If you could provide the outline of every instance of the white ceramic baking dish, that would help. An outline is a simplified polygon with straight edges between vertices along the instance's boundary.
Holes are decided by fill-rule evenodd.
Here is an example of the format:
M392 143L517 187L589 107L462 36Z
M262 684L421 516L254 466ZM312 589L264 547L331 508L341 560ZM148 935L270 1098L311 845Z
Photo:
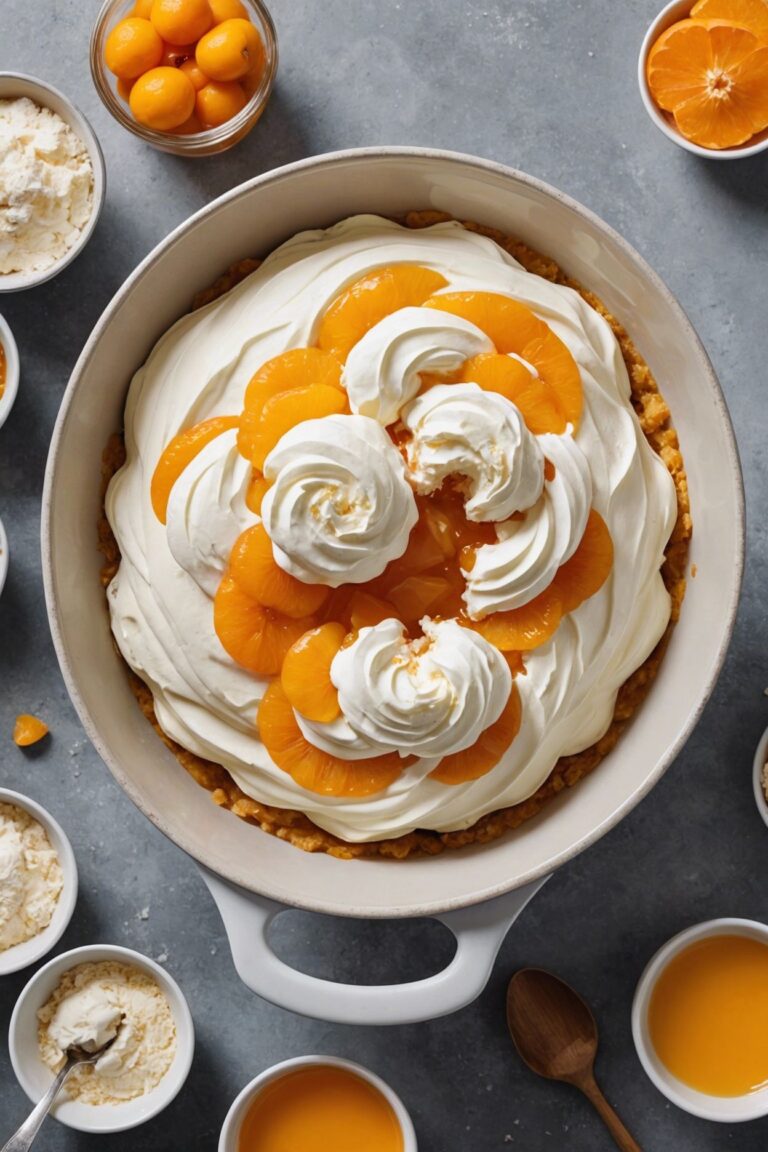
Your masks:
M334 153L285 167L235 188L181 225L143 261L109 305L84 348L69 384L53 437L44 492L43 545L46 594L54 641L68 687L87 732L119 783L153 822L200 863L224 918L240 976L260 994L291 1009L340 1021L393 1023L445 1014L471 1001L482 990L508 926L546 876L608 831L650 790L683 746L715 684L732 630L742 575L744 520L741 474L728 413L711 365L685 314L662 282L622 238L585 208L538 180L496 164L448 153L402 147ZM435 858L346 862L303 853L220 810L166 750L139 711L111 641L95 543L101 451L110 434L120 428L127 383L160 335L189 307L192 296L242 256L264 254L300 229L329 224L357 211L394 215L430 207L518 234L597 292L631 332L672 406L688 468L695 532L691 560L697 566L679 623L651 694L616 749L590 777L549 805L541 816L502 840ZM268 947L269 922L286 906L357 917L440 916L459 939L456 954L448 969L426 980L399 986L354 987L318 980L282 965Z

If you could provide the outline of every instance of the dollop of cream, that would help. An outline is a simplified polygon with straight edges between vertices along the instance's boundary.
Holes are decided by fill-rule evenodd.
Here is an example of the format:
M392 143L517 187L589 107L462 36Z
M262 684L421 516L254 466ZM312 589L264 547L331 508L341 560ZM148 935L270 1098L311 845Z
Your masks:
M517 407L500 394L484 391L475 383L435 385L411 403L402 413L402 422L412 435L407 447L409 478L418 493L428 495L437 490L448 476L462 477L465 485L465 512L468 519L474 521L501 521L534 505L542 494L544 479L544 457L536 438L529 432Z
M273 483L262 502L262 520L272 542L276 563L303 582L336 587L344 583L364 583L381 574L389 562L401 556L407 547L409 535L419 516L414 497L406 478L404 461L381 425L369 417L335 415L304 421L285 434L266 458L263 475Z
M331 666L331 678L338 691L340 708L347 726L369 750L368 755L396 751L405 756L414 753L421 757L442 757L472 746L484 730L498 719L508 699L512 681L510 670L502 654L478 634L452 620L437 622L422 620L423 637L408 641L402 622L390 618L373 627L363 628L354 642L337 653ZM324 726L310 725L312 731Z
M493 344L478 327L460 317L437 310L407 306L391 314L370 328L349 353L342 378L353 411L370 417L385 426L396 421L403 406L417 395L421 386L420 373L445 374L457 370L465 359L495 350Z
M573 555L583 536L592 502L593 485L588 461L572 437L547 434L538 438L543 453L555 470L553 479L546 481L541 497L522 519L510 519L496 526L498 543L484 545L478 549L472 570L466 574L465 600L470 617L479 619L491 613L521 607L532 600L551 584L559 567Z

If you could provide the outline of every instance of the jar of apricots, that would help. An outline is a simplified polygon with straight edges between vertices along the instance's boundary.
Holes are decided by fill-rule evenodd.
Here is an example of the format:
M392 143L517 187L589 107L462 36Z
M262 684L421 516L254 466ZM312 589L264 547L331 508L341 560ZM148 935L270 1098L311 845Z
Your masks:
M122 125L155 147L179 156L204 156L224 151L240 141L256 124L266 106L275 78L279 54L273 19L261 0L105 0L91 36L90 59L93 80L105 106Z

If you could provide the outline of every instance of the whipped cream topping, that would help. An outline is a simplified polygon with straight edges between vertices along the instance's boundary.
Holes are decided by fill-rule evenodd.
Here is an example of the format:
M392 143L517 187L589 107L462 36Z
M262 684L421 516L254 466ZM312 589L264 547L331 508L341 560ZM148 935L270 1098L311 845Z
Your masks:
M353 411L371 417L383 425L393 423L406 403L417 395L421 386L420 373L445 374L458 370L464 360L479 354L493 351L493 345L487 336L471 322L449 313L408 306L391 314L372 327L350 351L342 377Z
M589 462L579 446L569 435L559 436L547 434L538 437L540 446L555 471L553 479L545 482L543 494L523 519L508 520L495 528L499 543L484 545L477 550L474 566L466 575L465 600L470 617L479 619L493 612L521 607L532 600L550 585L559 567L572 557L583 536L592 502L593 488Z
M364 749L367 756L391 752L441 758L472 746L484 730L498 719L511 692L511 672L502 654L478 634L452 620L437 622L422 620L423 637L410 642L400 621L390 618L373 627L363 628L354 642L337 653L331 667L331 679L337 689L343 719L329 726L303 721L302 730L322 739L327 750L339 756L352 743L357 759Z
M418 514L413 493L406 479L403 459L382 427L367 416L329 416L300 423L283 436L264 462L264 476L273 483L262 501L263 524L272 541L275 560L285 571L305 582L336 587L344 583L364 583L381 574L389 562L403 555Z
M630 384L619 347L607 322L574 291L529 273L495 243L452 222L414 231L377 217L361 215L324 230L301 233L272 253L254 273L223 297L179 321L162 338L132 381L125 416L127 462L110 484L106 508L122 552L122 564L108 591L113 631L125 659L153 690L158 720L167 733L190 751L224 765L245 793L276 807L300 808L327 831L353 842L396 836L418 827L443 831L467 827L487 812L524 800L545 780L559 757L576 753L598 740L611 722L618 688L651 653L669 621L670 602L658 569L678 511L672 478L645 439L630 403ZM211 593L203 585L222 560L207 547L206 504L173 488L166 527L154 518L149 495L151 477L161 452L176 433L206 418L240 413L249 379L265 361L290 348L312 345L325 310L346 286L375 268L396 263L421 264L443 274L449 290L503 292L533 309L568 347L579 367L584 395L583 415L575 435L555 438L577 447L589 465L593 505L606 522L614 543L614 569L602 589L562 621L551 641L525 656L526 674L515 679L523 705L520 731L497 766L480 779L450 788L428 777L435 758L420 757L388 788L365 798L328 797L303 791L271 761L259 738L255 718L268 681L251 675L227 657L213 629ZM237 471L235 437L227 432L204 449L220 468L221 488L211 484L207 515L231 519L228 540L259 518L240 513L239 493L247 486L247 470ZM336 723L324 727L348 760L359 754L359 738ZM191 542L181 564L169 547L176 507L176 530ZM566 477L566 467L544 443L543 452ZM181 528L182 506L191 523Z
M501 521L535 504L542 494L544 479L544 457L535 437L529 432L519 411L513 403L499 394L485 391L473 383L434 386L411 403L402 413L402 423L413 434L406 448L411 482L419 493L427 495L437 490L448 476L462 477L465 483L465 515L471 521Z

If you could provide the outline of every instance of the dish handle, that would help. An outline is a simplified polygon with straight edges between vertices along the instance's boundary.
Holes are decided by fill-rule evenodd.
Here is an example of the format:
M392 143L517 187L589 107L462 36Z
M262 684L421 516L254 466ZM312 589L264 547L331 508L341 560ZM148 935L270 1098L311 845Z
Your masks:
M510 927L546 880L548 876L493 899L435 917L452 931L457 945L454 957L445 969L427 978L403 984L361 986L337 983L305 974L284 963L272 950L269 939L271 923L287 906L237 887L201 866L200 871L222 917L237 972L244 983L264 999L296 1013L334 1023L375 1025L410 1024L450 1014L474 1001L485 988L499 950Z

